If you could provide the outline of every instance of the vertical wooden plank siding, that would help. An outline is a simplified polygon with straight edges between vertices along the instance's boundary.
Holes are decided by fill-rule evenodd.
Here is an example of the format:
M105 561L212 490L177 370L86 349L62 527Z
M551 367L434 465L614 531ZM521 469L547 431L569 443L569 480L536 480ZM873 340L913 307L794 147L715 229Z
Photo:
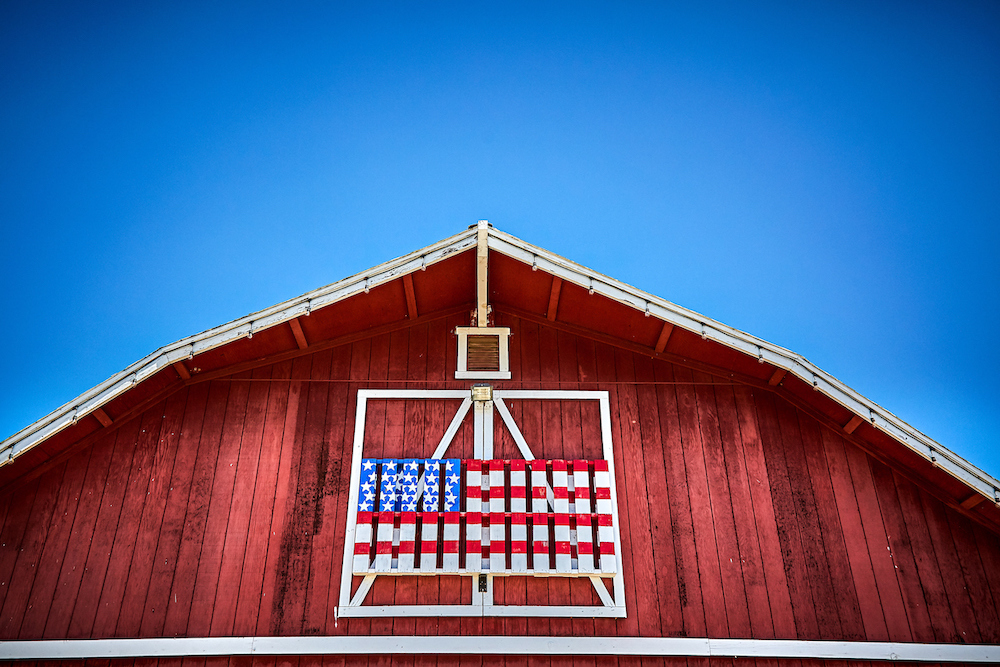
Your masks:
M502 314L497 324L511 327L511 381L494 382L499 388L598 389L609 391L628 617L624 619L410 618L339 619L337 610L358 388L468 388L469 382L454 380L455 326L467 323L465 315L432 321L229 377L186 386L0 501L0 638L343 634L363 635L496 634L730 637L965 642L1000 642L1000 537L956 512L889 466L875 461L844 436L775 394ZM431 454L458 405L455 401L371 400L364 428L367 455L418 458ZM538 459L601 457L598 410L574 401L517 400L507 405ZM533 657L359 657L138 660L136 664L213 666L496 664L732 664L732 660ZM456 577L381 577L367 597L374 604L451 603L470 600L469 580ZM495 580L496 602L505 604L593 604L597 598L588 580L526 577ZM521 456L498 417L494 438L497 458ZM472 456L471 426L460 429L448 456Z
M178 552L162 633L166 636L181 636L186 634L205 531L205 525L216 466L219 455L219 443L223 430L223 422L232 383L224 381L211 382L204 418L202 422L194 473L188 495L188 502L184 517L184 526Z
M203 423L208 404L210 383L203 383L192 387L188 393L183 420L179 430L179 438L164 511L149 581L145 607L142 614L139 632L140 636L157 636L163 631L166 618L166 611L171 599L170 595L185 525L185 520L197 458Z

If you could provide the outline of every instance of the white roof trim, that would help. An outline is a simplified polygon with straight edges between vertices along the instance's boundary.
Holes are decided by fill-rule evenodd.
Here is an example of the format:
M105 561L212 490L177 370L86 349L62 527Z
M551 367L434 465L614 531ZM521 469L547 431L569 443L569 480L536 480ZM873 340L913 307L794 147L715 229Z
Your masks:
M0 466L5 465L24 452L104 405L139 382L165 367L257 332L277 325L362 292L375 286L428 266L468 249L476 247L476 229L472 228L432 245L327 286L160 348L39 420L0 442Z
M933 463L994 502L1000 502L1000 481L986 473L816 366L800 355L582 266L567 259L497 230L490 229L489 248L582 287L670 323L788 371L830 398L864 419L928 461Z
M655 296L490 227L488 245L494 250L643 312L786 370L926 459L994 502L1000 502L1000 481L986 473L817 367L800 355ZM457 253L476 247L477 228L474 224L469 229L432 245L327 286L161 348L0 443L0 467L25 451L95 410L162 368L250 334L288 321L315 309L330 305L374 286L420 269Z

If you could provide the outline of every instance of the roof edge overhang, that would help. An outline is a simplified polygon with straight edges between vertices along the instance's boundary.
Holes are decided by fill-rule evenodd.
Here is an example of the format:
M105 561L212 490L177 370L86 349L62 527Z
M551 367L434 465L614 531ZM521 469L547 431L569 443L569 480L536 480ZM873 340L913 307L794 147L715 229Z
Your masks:
M788 372L930 463L993 502L1000 504L1000 481L980 469L796 353L672 303L489 226L488 248L641 312ZM81 419L166 367L317 310L476 247L477 229L475 224L467 230L419 250L276 305L162 347L20 431L0 442L0 467L8 464L25 452Z

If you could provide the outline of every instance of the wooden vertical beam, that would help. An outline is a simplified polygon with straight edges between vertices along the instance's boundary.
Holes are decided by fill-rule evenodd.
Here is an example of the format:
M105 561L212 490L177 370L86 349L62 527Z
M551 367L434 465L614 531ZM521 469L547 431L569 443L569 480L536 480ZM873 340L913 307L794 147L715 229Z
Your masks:
M488 326L488 259L488 229L489 225L486 220L479 220L477 231L477 327L484 327Z
M294 336L299 349L306 349L308 346L308 342L305 336L298 318L295 318L289 321L289 326Z
M864 420L860 417L856 415L853 415L849 422L843 426L843 430L848 434L852 434Z
M96 408L91 414L100 422L102 426L106 427L110 426L113 422L112 420L102 408Z
M557 312L561 288L563 282L561 278L557 276L553 276L549 301L546 318L550 321L555 321Z
M190 379L191 377L190 373L182 361L178 361L172 364L172 365L180 377L185 381Z
M412 278L411 274L407 274L402 277L409 320L416 319L418 314Z
M769 386L776 386L780 384L786 375L787 371L781 368L777 368L772 375L768 382Z
M656 353L662 353L665 349L675 326L668 322L664 322L664 324L654 348Z

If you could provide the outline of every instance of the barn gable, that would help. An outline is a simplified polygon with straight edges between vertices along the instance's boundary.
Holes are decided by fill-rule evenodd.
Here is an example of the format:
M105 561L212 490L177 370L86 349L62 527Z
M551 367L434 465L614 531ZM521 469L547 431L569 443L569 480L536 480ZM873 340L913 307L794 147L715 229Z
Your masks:
M403 653L508 652L511 640L464 645L462 637L518 637L518 652L675 654L786 655L789 640L842 642L842 651L862 650L865 642L892 642L895 654L925 659L936 644L969 661L988 655L1000 638L1000 548L994 502L970 502L984 496L976 485L915 447L913 431L882 411L861 421L832 397L840 389L793 354L747 336L727 347L718 340L739 333L662 302L491 229L480 227L380 268L171 347L107 386L130 385L96 407L76 403L77 420L21 449L3 468L0 545L0 652L42 650L44 639L247 637L254 642L215 643L217 653L343 653L392 651L371 636L437 637L435 644L405 643ZM486 617L414 616L391 609L421 604L469 604L476 593L465 575L375 577L364 603L387 608L375 617L342 617L341 574L350 525L353 456L359 392L407 389L468 391L473 380L457 379L459 343L455 333L483 303L477 291L477 241L489 238L488 323L510 330L510 380L488 380L495 390L607 392L610 419L625 617ZM360 428L369 455L388 460L427 459L448 431L461 398L379 399L374 393ZM601 413L580 401L517 397L504 404L538 460L600 459ZM496 605L601 606L601 597L587 577L497 576L490 581ZM517 440L498 417L492 427L493 460L522 459ZM454 458L474 459L477 425L470 416L454 431ZM987 486L991 479L934 444L934 451ZM577 647L557 643L542 651L525 636L575 638ZM327 644L271 644L263 640L315 636ZM5 443L10 451L31 436L30 428ZM154 362L157 367L131 385L130 377ZM354 594L364 577L348 575Z

